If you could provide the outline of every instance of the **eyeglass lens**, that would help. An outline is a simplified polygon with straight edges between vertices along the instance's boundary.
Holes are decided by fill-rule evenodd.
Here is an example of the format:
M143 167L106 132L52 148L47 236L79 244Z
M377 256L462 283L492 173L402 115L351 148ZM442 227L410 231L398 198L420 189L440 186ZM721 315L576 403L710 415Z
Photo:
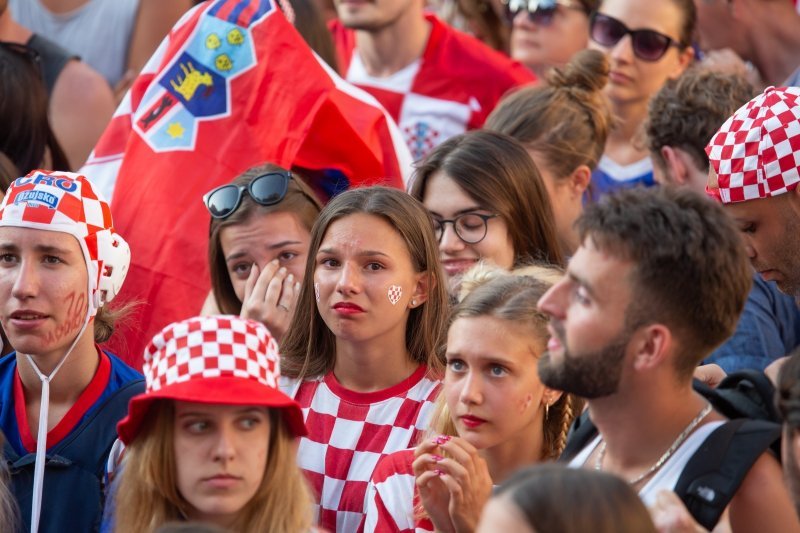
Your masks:
M288 187L288 176L280 173L270 173L258 177L250 183L248 190L252 198L258 203L262 205L272 205L280 202L286 195Z
M453 225L456 235L463 241L470 244L474 244L481 241L486 235L488 227L488 220L476 214L468 213L459 216L452 220L444 220L434 219L434 228L437 239L441 241L446 223L450 223Z
M240 200L241 190L234 185L227 185L212 192L209 196L206 203L209 211L214 218L224 218L230 215L236 208Z
M506 13L509 23L513 23L513 20L520 11L526 11L530 21L541 26L546 26L551 23L557 7L557 3L553 1L546 1L542 2L534 0L509 0L506 4Z
M672 42L671 38L653 30L631 30L623 23L615 18L600 14L596 14L592 20L590 33L593 40L602 45L608 47L614 46L626 35L630 34L632 39L632 46L634 54L641 59L647 61L657 61L665 54Z

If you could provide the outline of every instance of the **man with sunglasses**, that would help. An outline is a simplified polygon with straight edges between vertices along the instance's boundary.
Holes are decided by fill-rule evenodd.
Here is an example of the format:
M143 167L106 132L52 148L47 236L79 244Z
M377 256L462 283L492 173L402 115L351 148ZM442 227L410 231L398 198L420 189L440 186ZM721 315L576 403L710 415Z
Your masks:
M786 86L800 86L800 16L791 0L694 0L697 7L699 44L703 51L730 49L743 59L752 63L758 71L765 85Z
M434 15L424 13L424 0L334 0L339 19L331 24L342 72L346 79L373 94L400 126L414 158L420 159L442 142L467 130L481 127L499 99L512 87L535 81L535 76L519 63L514 62L475 39L448 26Z
M67 156L71 169L76 169L83 164L112 116L115 106L114 98L110 87L100 75L76 57L45 38L32 32L17 22L8 8L8 0L0 0L0 41L16 43L27 46L37 54L49 100L49 113L52 128L59 143Z

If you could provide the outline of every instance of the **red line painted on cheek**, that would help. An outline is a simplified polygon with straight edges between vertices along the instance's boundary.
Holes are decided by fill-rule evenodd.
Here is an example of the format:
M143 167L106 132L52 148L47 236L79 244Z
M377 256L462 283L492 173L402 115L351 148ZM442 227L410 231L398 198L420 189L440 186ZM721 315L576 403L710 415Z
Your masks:
M49 333L46 339L48 343L53 343L61 341L71 333L82 326L86 311L86 294L73 292L67 296L68 308L66 320L61 324L57 326L55 330Z

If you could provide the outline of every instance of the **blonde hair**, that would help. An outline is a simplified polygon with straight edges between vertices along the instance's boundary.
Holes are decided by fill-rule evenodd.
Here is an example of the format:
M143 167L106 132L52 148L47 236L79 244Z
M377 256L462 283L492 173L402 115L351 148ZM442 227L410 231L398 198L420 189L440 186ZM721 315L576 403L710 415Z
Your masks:
M189 504L180 494L177 487L174 442L174 403L170 400L161 400L153 404L138 436L126 450L123 466L115 493L115 513L113 530L117 533L151 533L164 524L184 518ZM230 530L235 532L258 531L289 533L309 530L312 522L312 500L304 478L296 463L292 437L278 410L269 409L271 426L268 459L261 484L253 497L240 512L235 523Z
M546 327L548 320L536 307L539 299L549 288L563 276L563 270L557 266L540 263L525 265L510 272L484 264L478 264L464 276L459 304L453 310L450 319L450 326L458 318L466 317L489 316L522 325L544 346L549 335ZM575 416L581 411L582 401L570 394L562 394L560 398L550 406L543 423L543 442L542 459L555 460L565 448L568 430ZM429 429L426 437L443 434L457 437L457 432L446 403L444 395L442 391L437 398Z
M14 497L9 489L10 485L10 475L4 461L0 466L0 523L10 531L15 531L15 527L18 523L18 509L16 501ZM4 446L5 440L1 431L0 434L0 450Z

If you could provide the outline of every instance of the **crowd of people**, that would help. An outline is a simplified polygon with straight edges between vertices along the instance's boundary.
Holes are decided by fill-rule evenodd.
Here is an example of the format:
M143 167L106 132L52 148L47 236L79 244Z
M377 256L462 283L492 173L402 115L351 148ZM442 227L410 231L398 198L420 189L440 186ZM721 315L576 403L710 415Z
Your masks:
M3 355L0 360L0 531L18 532L362 532L676 532L729 531L800 532L800 9L789 0L208 0L0 0L0 320ZM86 158L101 156L112 124L143 102L151 108L133 113L131 135L148 136L149 122L167 116L172 140L183 136L190 110L199 136L201 110L194 98L217 101L216 84L227 83L226 106L280 106L295 88L260 62L254 92L234 94L236 78L274 33L251 30L267 16L284 16L302 38L280 44L308 48L344 95L381 105L391 123L378 145L414 165L396 175L349 176L321 145L329 138L314 129L307 138L320 144L320 158L225 162L230 171L196 196L209 232L185 249L207 248L206 271L181 273L203 290L186 301L205 301L175 321L151 314L159 286L135 286L145 300L128 297L135 249L159 210L190 210L153 189L125 231L113 219L129 199L118 190L108 199ZM203 165L212 158L199 144L146 148L154 153L177 150ZM141 316L160 326L141 352L126 347L142 339ZM336 130L342 119L329 107L310 127ZM190 182L196 176L165 174L158 179ZM142 151L125 152L120 172ZM286 90L261 94L268 83ZM190 27L202 37L184 41Z

